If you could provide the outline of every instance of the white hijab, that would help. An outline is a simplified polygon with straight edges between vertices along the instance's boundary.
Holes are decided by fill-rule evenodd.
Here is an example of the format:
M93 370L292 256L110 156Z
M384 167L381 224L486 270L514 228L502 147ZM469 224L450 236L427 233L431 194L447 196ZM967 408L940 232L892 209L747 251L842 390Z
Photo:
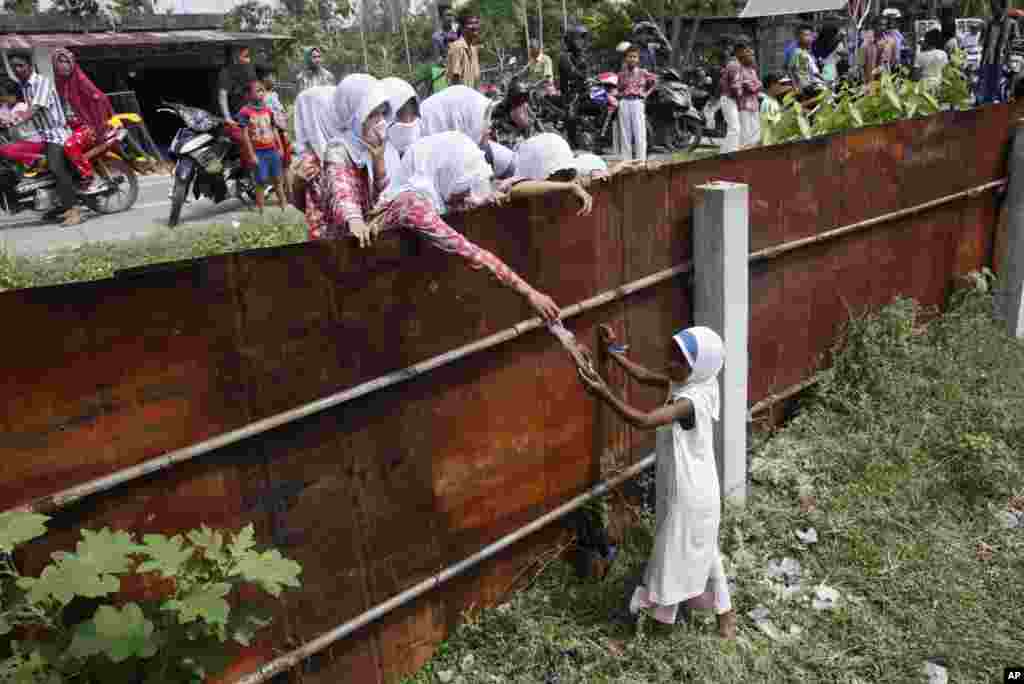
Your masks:
M402 158L398 171L391 179L388 187L380 197L379 206L383 206L403 192L418 192L429 198L438 214L447 213L447 201L452 195L467 191L484 194L490 192L490 182L493 172L478 144L463 133L450 131L422 138L411 146Z
M576 168L576 160L568 143L560 136L554 133L543 133L532 137L520 143L516 150L516 157L514 161L517 176L533 180L546 180L554 173L560 170Z
M360 103L372 86L378 82L376 78L368 74L357 73L347 76L340 81L337 87L333 104L335 109L335 114L340 122L341 130L348 130L351 125L352 118L355 114Z
M489 144L491 152L495 178L502 179L513 175L515 168L515 153L512 149L491 140Z
M575 167L580 175L588 176L595 173L608 173L608 165L602 158L592 153L581 153L576 156L575 161Z
M319 159L323 160L329 142L341 135L342 127L340 121L336 115L333 105L336 86L319 86L305 90L298 95L295 102L295 141L296 149L300 154L308 149L315 153Z
M719 420L720 403L719 386L717 377L724 363L724 345L719 335L711 329L702 325L681 330L672 337L680 348L691 368L691 374L686 383L673 391L673 397L677 398L691 388L699 387L704 391L686 395L693 401L701 401L713 420Z
M380 80L380 85L385 89L390 107L390 114L388 118L389 125L394 122L398 112L410 99L418 99L416 91L407 81L396 77L388 77Z
M448 131L458 131L464 133L479 145L486 129L490 127L490 119L494 103L478 91L462 85L455 85L447 88L423 101L421 105L421 118L423 122L423 132L426 136Z
M364 124L374 110L381 106L387 104L387 92L378 82L373 82L356 106L350 120L349 126L342 132L340 136L331 142L332 152L328 152L328 161L338 163L343 160L333 153L342 148L347 152L347 156L357 168L367 168L371 189L374 183L373 165L369 163L370 159L369 149L363 139L362 135ZM339 97L336 92L336 108L341 112L343 103L347 108L348 102L339 102L344 96ZM338 91L343 89L339 84Z

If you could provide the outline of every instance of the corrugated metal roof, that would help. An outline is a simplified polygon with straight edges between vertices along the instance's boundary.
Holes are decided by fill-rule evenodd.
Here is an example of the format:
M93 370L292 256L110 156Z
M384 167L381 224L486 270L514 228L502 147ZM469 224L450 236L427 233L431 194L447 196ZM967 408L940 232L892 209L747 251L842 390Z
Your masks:
M164 32L107 32L85 33L19 34L0 34L0 49L30 49L40 47L54 48L59 47L75 48L118 47L217 42L221 43L246 42L287 39L287 36L259 33L235 33L216 30L183 30Z
M749 0L739 16L744 18L818 12L843 9L848 4L848 0Z

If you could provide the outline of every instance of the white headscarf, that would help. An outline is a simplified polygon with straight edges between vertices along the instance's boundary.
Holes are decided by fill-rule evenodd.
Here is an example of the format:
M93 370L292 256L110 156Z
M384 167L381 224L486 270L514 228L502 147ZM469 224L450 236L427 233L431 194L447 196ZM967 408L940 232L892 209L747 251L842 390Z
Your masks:
M467 135L475 142L479 144L486 129L490 128L490 118L494 103L478 91L462 85L453 85L423 100L420 108L424 135L431 135L448 131L458 131Z
M447 213L447 200L453 195L469 190L475 194L487 194L490 190L490 182L493 172L478 144L463 133L457 132L446 132L422 138L413 144L402 158L398 171L391 179L389 186L381 195L378 205L382 206L404 192L419 192L429 198L438 214Z
M596 173L608 173L608 165L602 158L592 153L581 153L576 156L575 161L575 166L579 175L590 175Z
M511 149L494 141L489 141L491 152L495 177L500 179L509 177L514 171L515 152Z
M386 91L388 95L388 102L390 106L390 114L388 120L389 124L393 123L398 112L410 99L418 99L416 91L408 82L400 78L394 77L388 77L381 80L380 84Z
M300 154L308 149L312 151L322 160L329 142L341 135L342 127L333 107L336 86L319 86L305 90L298 95L295 102L295 141L296 149Z
M347 130L351 125L351 121L360 103L369 90L371 86L378 82L376 78L368 74L357 73L347 76L340 81L336 90L334 102L335 114L340 122L341 130Z
M355 107L348 126L337 139L332 140L332 145L341 145L346 151L353 164L360 168L367 167L370 175L371 186L373 181L373 171L372 166L369 162L370 158L369 150L363 139L363 127L372 112L382 105L387 105L387 90L381 86L379 82L374 82L369 88ZM336 108L341 112L343 103L346 108L350 102L341 102L346 96L339 96L336 92ZM339 84L338 91L343 89Z
M401 123L396 120L398 111L411 100L418 101L418 97L414 89L408 82L396 77L383 78L380 83L388 93L388 102L390 106L387 135L388 147L386 158L390 167L408 148L412 144L422 136L422 122L417 111L417 119L410 123Z
M702 326L683 329L674 335L673 339L680 348L691 368L691 373L687 381L675 395L685 393L686 389L698 386L707 391L694 394L690 400L701 400L705 402L704 408L708 411L713 420L719 420L720 398L717 377L724 363L724 345L719 335L712 329Z
M554 173L560 170L577 168L575 158L568 143L559 135L552 133L543 133L525 140L517 147L515 162L516 174L521 177L534 180L546 180Z

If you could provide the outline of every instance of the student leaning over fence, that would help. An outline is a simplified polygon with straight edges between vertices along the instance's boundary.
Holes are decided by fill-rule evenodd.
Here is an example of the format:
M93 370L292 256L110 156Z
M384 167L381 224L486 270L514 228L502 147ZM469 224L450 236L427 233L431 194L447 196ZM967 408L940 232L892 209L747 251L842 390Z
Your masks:
M586 389L609 406L632 426L641 429L657 429L656 450L656 525L655 540L641 586L637 587L629 603L632 614L643 610L660 623L675 624L679 606L685 602L689 608L705 609L713 607L717 615L720 637L735 639L736 621L718 544L720 513L720 488L713 442L713 421L719 420L720 405L718 375L724 363L724 346L718 334L706 327L685 328L672 337L677 358L660 374L627 359L621 347L613 346L616 337L609 326L601 326L601 338L609 353L635 381L667 391L665 405L650 412L641 411L620 400L600 377L578 372ZM581 344L581 354L590 354Z
M551 298L535 289L512 270L497 256L469 241L440 218L443 214L495 202L499 199L490 188L493 172L478 144L461 132L447 132L423 138L412 145L402 158L401 167L381 197L371 215L369 239L387 229L407 229L442 251L460 256L472 270L485 269L500 283L521 295L542 318L551 322L559 317L559 308Z

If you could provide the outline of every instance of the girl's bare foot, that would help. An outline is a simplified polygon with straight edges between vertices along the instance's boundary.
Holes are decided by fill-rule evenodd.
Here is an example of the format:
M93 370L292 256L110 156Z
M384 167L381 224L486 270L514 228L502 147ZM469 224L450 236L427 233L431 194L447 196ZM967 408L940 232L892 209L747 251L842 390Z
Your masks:
M717 616L719 634L722 639L729 640L735 640L737 629L737 620L735 610L728 611Z

